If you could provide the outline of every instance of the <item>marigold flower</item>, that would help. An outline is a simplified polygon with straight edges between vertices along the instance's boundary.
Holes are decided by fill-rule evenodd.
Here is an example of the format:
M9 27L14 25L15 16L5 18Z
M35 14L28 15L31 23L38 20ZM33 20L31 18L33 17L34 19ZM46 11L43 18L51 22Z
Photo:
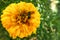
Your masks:
M8 32L11 38L12 36L13 40L14 38L18 37L22 38L27 37L33 33L35 34L36 33L36 29L39 27L40 23L40 15L36 8L35 7L32 3L21 2L19 3L13 3L8 6L7 6L5 10L3 10L3 14L1 16L1 21L3 26Z

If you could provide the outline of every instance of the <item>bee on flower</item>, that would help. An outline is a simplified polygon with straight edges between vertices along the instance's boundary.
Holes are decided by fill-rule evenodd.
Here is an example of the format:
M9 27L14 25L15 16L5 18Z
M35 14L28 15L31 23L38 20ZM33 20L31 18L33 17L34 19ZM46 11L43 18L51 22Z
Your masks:
M30 36L32 33L36 34L36 31L40 24L40 14L36 8L32 3L21 2L19 3L13 3L9 5L3 10L3 14L1 16L1 21L4 28L6 29L10 36L11 37L14 39L17 37L22 38Z

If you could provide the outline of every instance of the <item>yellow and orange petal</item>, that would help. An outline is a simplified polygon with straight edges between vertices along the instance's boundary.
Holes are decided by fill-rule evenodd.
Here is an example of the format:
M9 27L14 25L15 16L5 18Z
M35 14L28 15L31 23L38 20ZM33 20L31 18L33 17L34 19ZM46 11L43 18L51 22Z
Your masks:
M40 23L40 14L36 8L32 3L21 2L19 3L15 4L17 3L13 3L8 6L7 6L5 10L3 10L3 14L1 16L1 21L3 26L8 32L11 38L12 36L13 40L14 38L18 37L22 38L27 37L31 35L33 32L35 34L38 27L39 27Z

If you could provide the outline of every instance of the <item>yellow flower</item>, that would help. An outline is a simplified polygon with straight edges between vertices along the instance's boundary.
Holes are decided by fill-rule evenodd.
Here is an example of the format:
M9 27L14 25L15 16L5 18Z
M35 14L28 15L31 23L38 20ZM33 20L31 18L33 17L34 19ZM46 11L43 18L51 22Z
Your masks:
M31 35L33 32L35 34L36 33L36 29L39 27L40 23L40 15L36 8L35 7L32 3L21 2L19 3L15 4L17 3L13 3L8 6L7 6L5 10L3 10L3 14L1 16L1 21L3 26L8 32L11 38L12 36L13 40L14 38L18 37L22 38L27 37Z

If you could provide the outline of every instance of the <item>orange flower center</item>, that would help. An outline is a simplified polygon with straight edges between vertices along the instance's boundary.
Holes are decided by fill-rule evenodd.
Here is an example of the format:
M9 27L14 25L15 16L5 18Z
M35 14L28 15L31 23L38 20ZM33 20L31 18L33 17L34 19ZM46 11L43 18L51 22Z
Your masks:
M28 21L31 17L31 12L24 12L26 11L23 12L17 16L17 21L19 25L20 21L22 24L26 24L30 22Z

